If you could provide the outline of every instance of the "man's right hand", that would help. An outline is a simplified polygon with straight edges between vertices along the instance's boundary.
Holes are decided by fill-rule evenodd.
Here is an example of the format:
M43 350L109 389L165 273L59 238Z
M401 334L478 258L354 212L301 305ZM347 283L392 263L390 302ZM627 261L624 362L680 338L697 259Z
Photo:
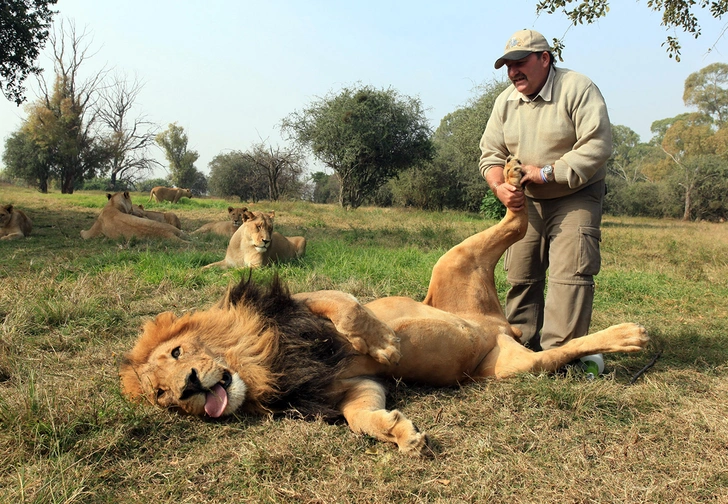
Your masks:
M506 182L499 184L496 188L495 194L498 198L506 207L512 211L519 211L525 208L526 201L523 191L518 189L514 186Z

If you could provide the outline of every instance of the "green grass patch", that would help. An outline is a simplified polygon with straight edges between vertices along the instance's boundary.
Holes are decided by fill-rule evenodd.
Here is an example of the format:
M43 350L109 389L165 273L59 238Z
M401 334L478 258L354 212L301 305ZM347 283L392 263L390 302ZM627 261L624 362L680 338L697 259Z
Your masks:
M81 240L79 231L90 227L107 198L100 190L64 196L0 185L0 203L11 202L33 219L33 233L25 240L0 243L0 502L350 502L728 502L725 450L728 445L728 303L728 229L725 225L606 217L603 229L603 267L597 279L593 330L626 321L642 323L653 337L645 353L608 355L606 376L592 382L578 374L525 376L443 389L391 382L388 407L398 408L431 436L436 453L432 459L415 460L400 456L393 447L353 433L343 425L241 416L219 421L192 418L125 401L118 388L118 365L144 323L164 310L180 313L213 305L228 285L249 274L249 270L202 270L201 266L224 258L227 238L194 235L187 243L149 240ZM495 223L474 214L362 207L354 211L302 202L239 203L209 198L184 198L177 204L148 202L149 194L132 193L133 201L151 210L176 212L185 231L226 218L228 205L275 212L276 230L308 238L307 256L298 261L251 272L255 281L268 281L277 273L294 292L322 289L342 289L366 301L391 294L423 299L433 265L442 253L466 237ZM496 284L502 300L508 287L501 265L496 270ZM629 381L660 351L660 358L632 386Z

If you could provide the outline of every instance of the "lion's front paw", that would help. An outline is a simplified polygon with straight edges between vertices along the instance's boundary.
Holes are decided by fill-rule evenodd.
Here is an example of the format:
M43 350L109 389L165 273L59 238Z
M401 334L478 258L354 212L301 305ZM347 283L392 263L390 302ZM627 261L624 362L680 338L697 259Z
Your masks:
M398 445L399 451L406 455L416 457L425 457L431 455L432 451L430 447L429 437L425 433L417 432L407 440Z
M367 338L361 337L349 336L349 340L356 351L362 354L368 354L379 363L387 365L396 364L400 361L401 356L400 347L400 341L394 332L387 326L381 323L381 327L371 333L367 334Z
M374 345L370 346L368 353L376 360L383 364L397 364L400 360L401 356L400 347L400 340L396 335L393 330L386 325L382 324L381 332Z

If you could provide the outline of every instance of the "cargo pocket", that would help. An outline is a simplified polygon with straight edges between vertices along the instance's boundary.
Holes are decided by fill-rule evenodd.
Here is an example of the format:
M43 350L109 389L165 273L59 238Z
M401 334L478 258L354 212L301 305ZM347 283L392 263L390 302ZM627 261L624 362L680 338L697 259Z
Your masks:
M601 235L601 231L598 227L584 226L579 226L580 238L580 251L579 262L576 274L588 276L592 276L599 273L601 264L600 247Z
M511 255L512 257L511 251L511 247L508 247L505 252L503 263L505 272L509 271L510 265Z

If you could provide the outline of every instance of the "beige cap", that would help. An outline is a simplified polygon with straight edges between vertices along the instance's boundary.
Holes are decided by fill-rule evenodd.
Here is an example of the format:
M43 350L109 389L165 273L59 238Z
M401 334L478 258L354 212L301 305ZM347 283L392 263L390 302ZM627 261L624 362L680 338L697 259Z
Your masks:
M551 51L551 48L543 35L533 30L525 29L513 34L509 39L505 47L505 54L495 62L495 68L498 69L502 67L506 61L512 61L519 60L535 52Z

